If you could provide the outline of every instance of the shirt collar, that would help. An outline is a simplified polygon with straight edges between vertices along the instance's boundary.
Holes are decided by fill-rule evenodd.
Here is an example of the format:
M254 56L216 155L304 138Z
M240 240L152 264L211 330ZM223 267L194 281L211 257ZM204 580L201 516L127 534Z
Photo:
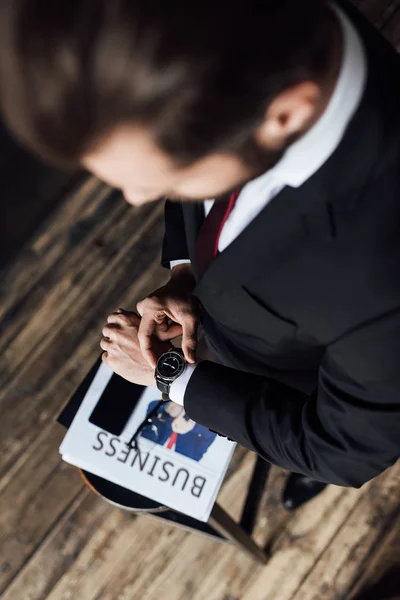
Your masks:
M290 147L274 168L264 175L273 176L279 183L293 187L299 187L319 169L334 152L344 135L346 128L359 105L364 91L367 77L367 61L365 51L359 35L347 16L334 4L332 7L337 14L342 28L344 44L342 62L338 80L333 94L325 111L316 124L301 138Z

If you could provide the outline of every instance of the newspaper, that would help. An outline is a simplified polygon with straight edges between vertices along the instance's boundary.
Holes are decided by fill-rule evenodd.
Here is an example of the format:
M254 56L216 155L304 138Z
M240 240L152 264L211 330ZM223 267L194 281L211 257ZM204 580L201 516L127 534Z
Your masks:
M90 416L105 390L110 387L117 376L105 364L101 364L60 447L60 452L65 461L164 505L202 521L207 522L235 447L234 443L189 419L182 407L172 402L164 402L150 422L143 428L139 437L137 449L129 447L127 443L139 426L161 398L160 392L155 388L144 388L121 434L116 436L89 422ZM135 385L126 382L128 391Z

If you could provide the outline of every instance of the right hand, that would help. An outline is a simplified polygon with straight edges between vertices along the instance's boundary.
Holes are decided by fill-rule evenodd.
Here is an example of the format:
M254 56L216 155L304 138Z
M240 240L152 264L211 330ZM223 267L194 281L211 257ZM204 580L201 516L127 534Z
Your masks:
M182 334L182 348L186 360L190 363L194 363L197 340L197 328L199 320L198 302L192 294L195 284L195 279L190 264L182 264L174 268L169 282L138 303L137 310L142 317L139 328L138 336L141 352L152 368L156 368L157 356L153 349L155 338L163 341L170 340Z

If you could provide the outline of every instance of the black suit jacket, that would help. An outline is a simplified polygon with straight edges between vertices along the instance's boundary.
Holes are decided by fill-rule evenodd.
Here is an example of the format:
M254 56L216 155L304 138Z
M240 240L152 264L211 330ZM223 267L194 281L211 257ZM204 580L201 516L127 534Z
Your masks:
M300 189L284 188L226 250L217 257L202 278L198 278L195 293L204 308L202 318L205 334L220 363L202 362L195 371L185 392L185 409L191 418L244 445L270 462L329 483L358 487L392 465L400 454L400 59L384 40L352 7L345 8L364 40L368 56L368 80L364 97L340 144L328 161ZM202 216L202 205L167 203L163 262L189 257L196 271L195 243Z

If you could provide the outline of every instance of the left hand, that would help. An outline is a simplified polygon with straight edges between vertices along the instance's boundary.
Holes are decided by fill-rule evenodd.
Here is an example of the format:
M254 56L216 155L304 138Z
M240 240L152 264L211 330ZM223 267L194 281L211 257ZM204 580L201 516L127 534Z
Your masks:
M141 319L136 313L119 309L108 316L106 325L102 331L103 338L100 343L101 348L104 350L102 359L114 372L130 382L145 386L155 386L154 370L143 356L140 347L138 339L138 331ZM162 342L158 340L154 340L154 346L158 356L167 351L171 346L169 342Z

